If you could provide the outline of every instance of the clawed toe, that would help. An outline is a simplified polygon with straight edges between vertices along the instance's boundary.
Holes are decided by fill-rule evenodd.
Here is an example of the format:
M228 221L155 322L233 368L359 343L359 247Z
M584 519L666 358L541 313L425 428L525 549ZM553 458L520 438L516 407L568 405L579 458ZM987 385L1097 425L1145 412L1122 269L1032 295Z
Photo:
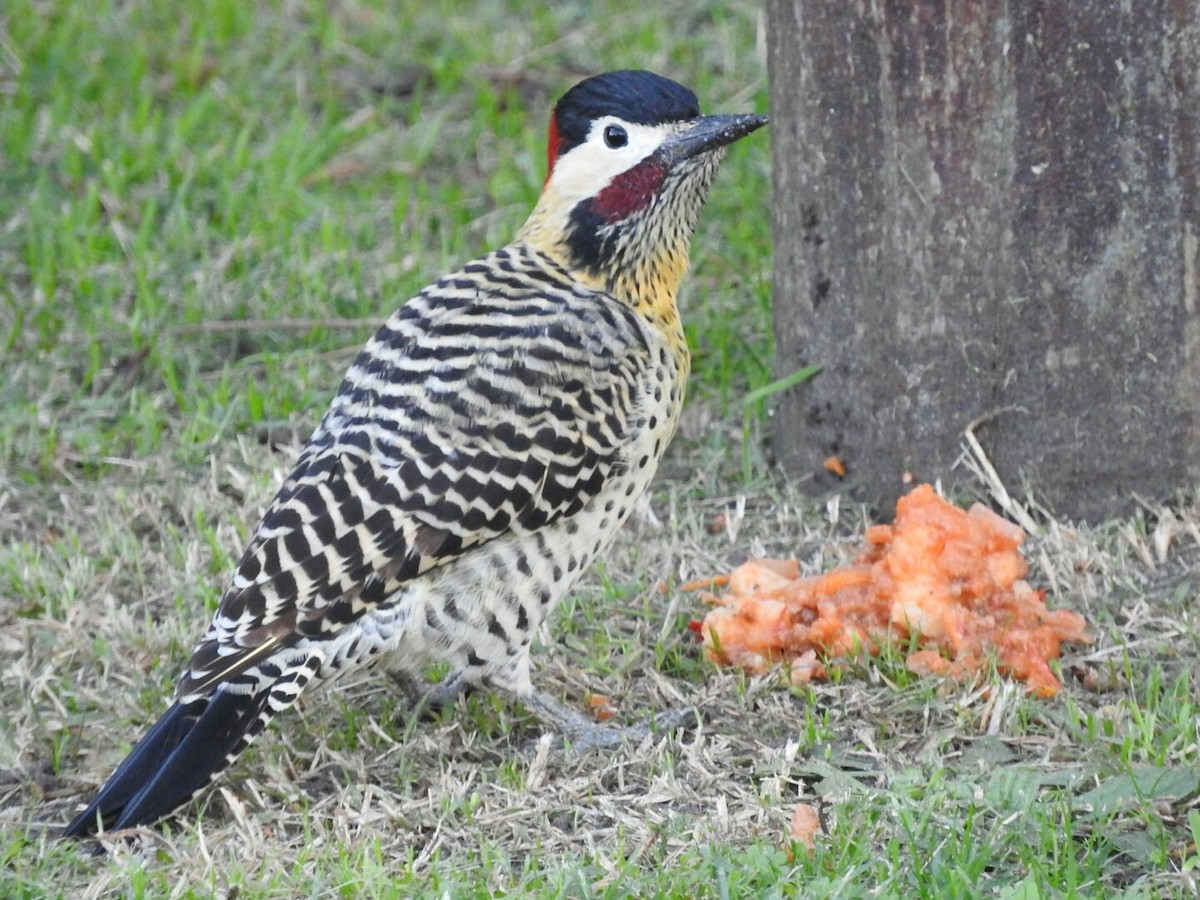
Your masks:
M388 672L404 698L409 717L415 721L430 721L436 719L444 709L454 705L460 697L470 692L473 687L458 674L451 675L439 683L432 685L405 672Z
M564 705L542 692L536 692L522 700L526 707L546 725L559 732L572 750L581 753L604 749L613 749L627 742L639 741L653 733L665 733L684 727L696 724L698 717L693 709L670 710L658 713L650 721L624 727L615 726L598 723Z

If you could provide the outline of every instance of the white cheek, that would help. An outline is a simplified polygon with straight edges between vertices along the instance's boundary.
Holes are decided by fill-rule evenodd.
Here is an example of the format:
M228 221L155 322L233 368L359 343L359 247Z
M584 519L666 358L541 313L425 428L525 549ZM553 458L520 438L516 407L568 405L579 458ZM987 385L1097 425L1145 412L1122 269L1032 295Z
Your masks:
M623 154L591 145L580 145L556 164L549 186L565 201L572 204L593 195L616 176L640 160L631 160Z
M559 199L570 206L595 195L618 175L634 167L650 155L661 145L663 138L661 131L647 127L620 123L630 137L627 145L615 150L604 145L602 136L604 127L612 122L602 119L594 124L587 140L557 160L547 187L555 192Z

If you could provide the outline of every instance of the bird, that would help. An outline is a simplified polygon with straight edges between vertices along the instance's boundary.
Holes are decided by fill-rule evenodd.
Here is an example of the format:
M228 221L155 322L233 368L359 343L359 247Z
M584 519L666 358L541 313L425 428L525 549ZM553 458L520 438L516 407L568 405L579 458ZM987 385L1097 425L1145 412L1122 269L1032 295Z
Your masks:
M669 78L643 70L619 70L588 77L566 91L551 109L546 176L539 198L514 240L432 283L395 310L360 352L244 550L209 625L180 677L170 705L63 833L74 838L150 825L198 795L305 691L371 665L420 684L422 672L439 663L451 673L429 693L442 701L474 688L498 691L521 703L546 725L583 742L598 725L532 686L531 641L555 606L626 521L654 474L679 420L691 360L676 301L698 217L726 148L769 122L760 114L702 115L696 93Z

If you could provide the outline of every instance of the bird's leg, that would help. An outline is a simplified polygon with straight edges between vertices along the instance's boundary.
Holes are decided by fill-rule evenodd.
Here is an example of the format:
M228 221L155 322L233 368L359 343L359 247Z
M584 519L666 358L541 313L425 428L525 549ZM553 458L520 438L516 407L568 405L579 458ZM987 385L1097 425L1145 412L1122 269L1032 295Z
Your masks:
M541 722L562 734L574 751L585 752L596 749L611 749L627 741L641 740L652 732L661 734L696 722L696 714L692 709L672 710L656 714L650 721L626 727L617 727L598 723L561 703L545 692L536 691L518 698Z
M646 722L624 727L602 724L562 703L544 691L527 692L507 686L501 690L518 700L547 727L559 733L574 750L581 752L614 748L627 741L639 741L652 733L664 733L696 723L696 714L691 708L660 712ZM414 721L428 720L479 686L460 671L452 673L440 683L431 686L409 672L394 670L387 673L408 701L409 717Z

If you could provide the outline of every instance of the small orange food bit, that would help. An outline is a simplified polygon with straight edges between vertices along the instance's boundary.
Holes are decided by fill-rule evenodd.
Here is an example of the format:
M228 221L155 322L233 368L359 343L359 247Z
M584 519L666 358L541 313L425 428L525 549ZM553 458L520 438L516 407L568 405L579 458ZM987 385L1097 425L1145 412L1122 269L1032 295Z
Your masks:
M603 722L615 717L615 712L611 704L610 698L604 695L592 694L587 697L586 704L591 711L594 718L598 722Z
M823 468L839 478L844 478L847 472L846 467L841 458L835 455L831 455L823 461Z
M730 579L730 575L717 575L712 577L696 579L680 585L679 590L685 592L691 592L728 586Z
M766 672L769 665L783 658L781 634L786 626L784 604L777 600L727 597L728 602L706 616L703 626L703 638L707 655L718 663L737 666L755 674Z
M946 675L950 668L950 660L943 656L936 650L919 650L909 655L906 660L906 668L915 674L923 676L932 675Z
M815 836L821 832L820 818L817 810L811 804L799 803L793 814L790 825L790 834L793 839L810 850L815 848Z
M790 665L790 680L794 685L805 684L815 679L822 679L826 677L825 667L818 662L816 652L810 649L793 659Z
M865 534L865 539L868 544L875 545L884 545L890 543L893 537L893 532L891 526L884 524L877 524L867 527Z
M799 563L794 560L779 560L759 559L749 561L736 569L730 574L728 584L730 592L736 596L745 596L780 590L786 587L799 577Z

